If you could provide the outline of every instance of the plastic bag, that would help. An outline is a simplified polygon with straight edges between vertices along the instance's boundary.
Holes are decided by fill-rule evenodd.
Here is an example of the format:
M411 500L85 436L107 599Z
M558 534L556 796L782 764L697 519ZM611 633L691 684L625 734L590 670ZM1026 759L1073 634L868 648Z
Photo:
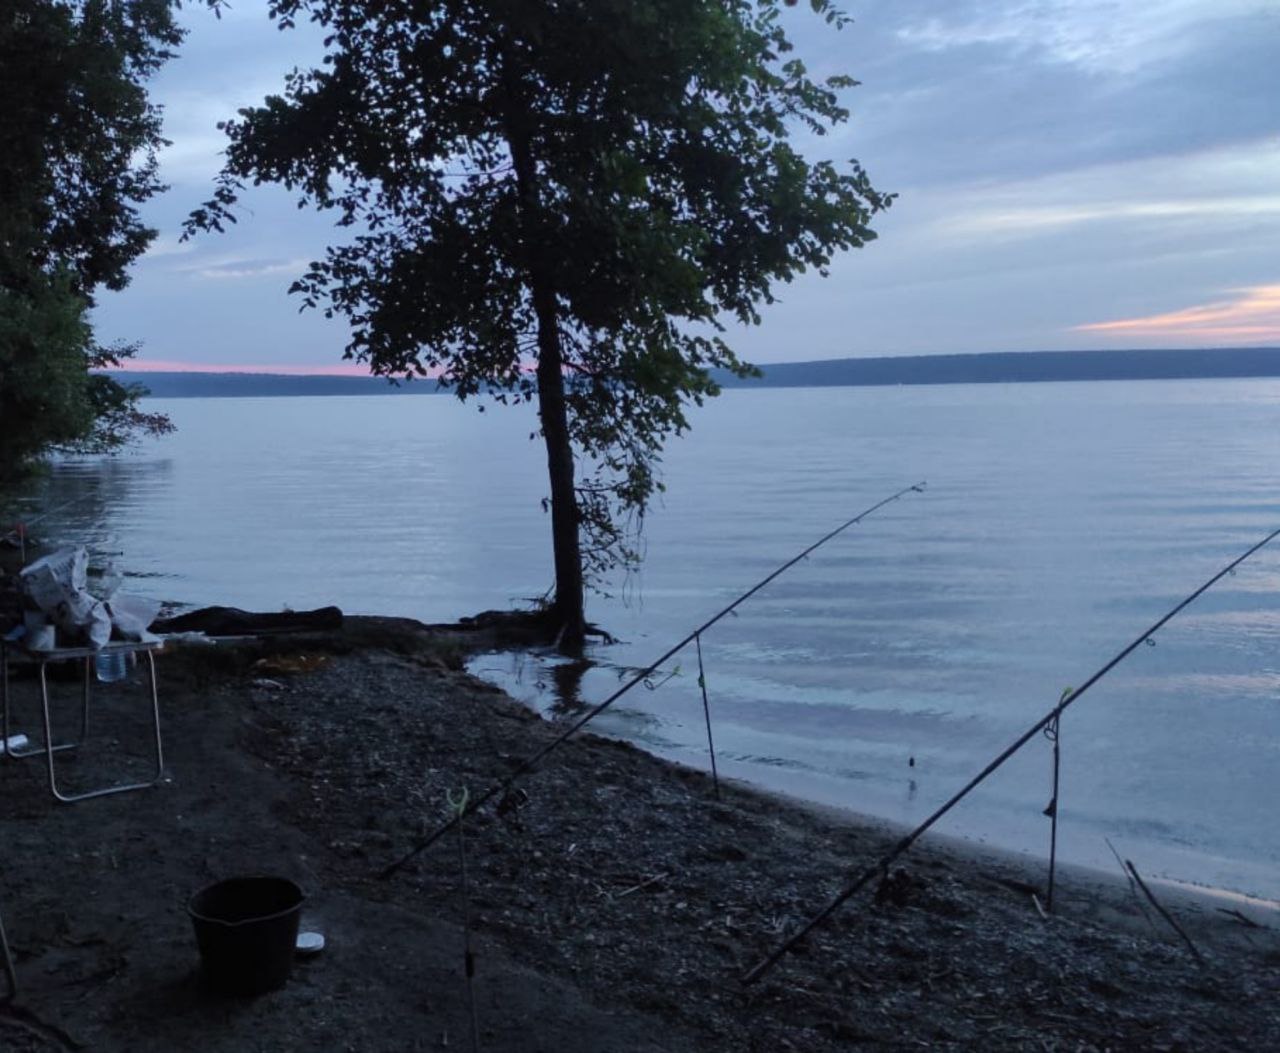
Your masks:
M159 602L136 596L114 593L107 602L107 607L114 630L119 637L126 640L139 640L156 639L147 631L159 613L161 606Z
M110 640L112 626L111 618L104 604L93 597L87 590L87 551L82 547L58 551L31 564L20 572L20 577L25 594L69 639L86 641L93 647L100 648Z

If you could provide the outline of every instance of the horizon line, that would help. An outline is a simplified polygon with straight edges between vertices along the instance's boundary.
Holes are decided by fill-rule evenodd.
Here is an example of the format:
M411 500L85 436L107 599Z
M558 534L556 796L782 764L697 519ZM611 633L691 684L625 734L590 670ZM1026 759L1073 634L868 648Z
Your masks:
M169 360L127 361L117 366L93 370L102 373L180 373L198 375L239 375L305 377L330 377L405 381L439 379L434 374L429 376L374 374L364 363L340 363L329 365L210 364L180 362ZM1035 349L1012 351L927 352L908 354L851 355L786 362L757 362L760 368L828 362L891 359L934 358L1005 354L1011 355L1179 352L1221 351L1226 352L1280 350L1280 345L1262 345L1108 348Z

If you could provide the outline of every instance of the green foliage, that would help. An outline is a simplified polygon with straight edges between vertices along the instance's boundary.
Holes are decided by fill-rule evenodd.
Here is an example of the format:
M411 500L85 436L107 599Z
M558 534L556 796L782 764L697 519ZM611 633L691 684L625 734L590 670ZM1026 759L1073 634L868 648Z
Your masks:
M162 143L159 111L148 100L144 84L180 41L169 0L10 0L0 24L0 75L6 104L0 112L0 199L6 203L0 218L0 283L9 289L35 271L46 275L57 266L69 270L79 291L90 296L95 288L121 289L127 283L126 266L144 251L155 232L143 226L134 207L163 189L156 174L156 150Z
M63 272L43 287L21 295L0 288L0 417L6 424L0 431L0 476L11 473L50 446L77 441L88 435L93 423L86 387L87 377L83 350L89 338L83 301L73 290L70 276Z
M164 188L157 179L156 152L162 143L159 110L149 102L144 85L181 39L169 0L7 0L0 22L0 210L0 397L5 423L0 474L10 473L51 447L70 445L80 449L107 449L121 444L134 429L163 430L168 422L136 410L138 390L87 372L92 368L116 364L134 352L129 346L103 350L95 345L85 315L99 286L118 291L128 283L127 266L143 252L155 233L140 221L136 207Z
M80 452L106 452L121 447L140 431L158 435L173 429L165 416L141 412L136 404L144 390L87 370L117 365L133 348L102 349L93 345L85 298L76 290L74 277L64 268L42 283L29 279L22 293L0 287L0 422L0 487L18 482L40 456L52 449Z
M875 191L857 162L808 161L788 141L793 128L820 136L847 117L837 95L849 78L811 79L781 29L777 0L447 0L426 6L413 0L272 0L270 12L283 28L306 18L328 29L323 67L290 74L283 93L223 124L229 138L226 166L211 200L191 214L188 233L232 223L244 181L281 183L298 194L299 205L331 210L351 236L310 267L291 287L305 306L348 318L353 330L346 354L387 375L440 374L461 399L496 389L501 402L540 399L544 433L548 433L548 377L530 368L552 353L563 377L569 436L577 455L576 517L587 542L582 558L594 573L636 558L632 532L659 483L657 469L664 439L688 428L687 407L717 393L710 369L751 373L722 338L728 323L757 323L777 284L812 268L824 273L834 253L871 240L869 219L891 199ZM844 21L826 0L812 0L813 11L834 25Z

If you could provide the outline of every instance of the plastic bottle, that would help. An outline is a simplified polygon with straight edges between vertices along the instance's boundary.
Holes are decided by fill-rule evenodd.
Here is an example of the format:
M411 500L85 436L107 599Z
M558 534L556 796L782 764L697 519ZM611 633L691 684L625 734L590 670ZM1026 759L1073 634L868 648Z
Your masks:
M120 681L126 677L126 655L121 652L115 652L99 651L95 658L95 669L97 678L100 682L109 683Z

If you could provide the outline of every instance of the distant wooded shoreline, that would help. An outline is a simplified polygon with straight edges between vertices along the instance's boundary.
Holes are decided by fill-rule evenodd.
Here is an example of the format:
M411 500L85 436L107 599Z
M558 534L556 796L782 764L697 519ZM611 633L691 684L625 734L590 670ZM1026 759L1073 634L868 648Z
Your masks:
M928 385L939 384L1280 377L1280 347L1230 349L1012 352L839 359L763 365L761 378L743 380L716 370L716 380L725 388ZM431 379L394 384L377 377L196 372L112 373L112 377L146 386L151 398L246 397L436 394L442 389Z

